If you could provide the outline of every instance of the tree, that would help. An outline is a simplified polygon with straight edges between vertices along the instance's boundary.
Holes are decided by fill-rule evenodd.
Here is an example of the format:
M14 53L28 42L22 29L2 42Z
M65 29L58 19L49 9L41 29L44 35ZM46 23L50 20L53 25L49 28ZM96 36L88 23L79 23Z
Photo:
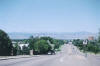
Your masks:
M7 56L11 55L13 46L12 47L12 43L8 35L7 36L7 32L6 34L3 30L0 30L0 56Z
M99 28L98 39L99 44L100 42L100 30Z
M32 35L29 39L29 48L30 50L34 50L34 44L40 39L37 37L34 38Z
M82 51L83 47L83 40L78 39L74 39L72 43L76 46L80 48L78 49L81 49Z
M93 42L89 42L87 45L87 51L94 52L95 54L99 52L100 48L98 44Z
M46 54L48 51L50 46L49 45L46 40L41 40L37 41L34 45L34 51L36 51L40 54Z
M13 45L13 54L14 56L22 54L22 52L21 47L17 44L19 43L17 43Z
M49 40L50 42L50 43L54 44L54 39L50 37L42 37L39 39L45 40Z

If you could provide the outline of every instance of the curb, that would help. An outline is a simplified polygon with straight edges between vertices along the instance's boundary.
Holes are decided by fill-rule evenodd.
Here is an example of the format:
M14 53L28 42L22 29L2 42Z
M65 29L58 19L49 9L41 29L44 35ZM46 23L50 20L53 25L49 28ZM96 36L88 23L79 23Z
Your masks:
M3 60L15 59L26 58L35 57L39 57L34 55L32 56L24 56L20 57L14 56L16 57L10 57L0 58L0 61Z

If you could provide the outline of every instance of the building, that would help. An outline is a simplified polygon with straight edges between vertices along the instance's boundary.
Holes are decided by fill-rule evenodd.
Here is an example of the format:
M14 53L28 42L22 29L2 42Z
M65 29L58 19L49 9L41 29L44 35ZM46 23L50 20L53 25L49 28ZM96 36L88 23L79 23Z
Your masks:
M93 36L89 36L88 39L88 40L92 41L90 40L94 40L94 37Z
M19 44L19 45L22 51L23 49L24 46L27 47L30 45L28 44Z
M29 53L29 43L25 43L13 41L12 42L14 48L13 51L13 55L28 55Z

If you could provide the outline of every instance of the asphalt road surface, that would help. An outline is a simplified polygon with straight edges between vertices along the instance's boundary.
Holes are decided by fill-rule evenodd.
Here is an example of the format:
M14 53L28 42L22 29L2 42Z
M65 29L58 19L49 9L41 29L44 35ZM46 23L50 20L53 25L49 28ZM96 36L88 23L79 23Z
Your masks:
M98 56L93 56L91 55L87 56L79 51L76 47L71 44L66 44L62 47L62 51L57 53L56 55L45 55L35 56L28 58L13 59L5 60L1 60L0 62L0 66L100 66L100 62L99 64L100 60L100 57Z

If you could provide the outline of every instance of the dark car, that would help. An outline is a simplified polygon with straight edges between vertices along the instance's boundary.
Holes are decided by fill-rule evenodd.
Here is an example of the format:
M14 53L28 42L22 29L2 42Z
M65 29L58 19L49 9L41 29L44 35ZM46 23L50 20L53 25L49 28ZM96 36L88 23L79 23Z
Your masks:
M48 52L48 55L55 55L55 51L53 50L52 50Z

